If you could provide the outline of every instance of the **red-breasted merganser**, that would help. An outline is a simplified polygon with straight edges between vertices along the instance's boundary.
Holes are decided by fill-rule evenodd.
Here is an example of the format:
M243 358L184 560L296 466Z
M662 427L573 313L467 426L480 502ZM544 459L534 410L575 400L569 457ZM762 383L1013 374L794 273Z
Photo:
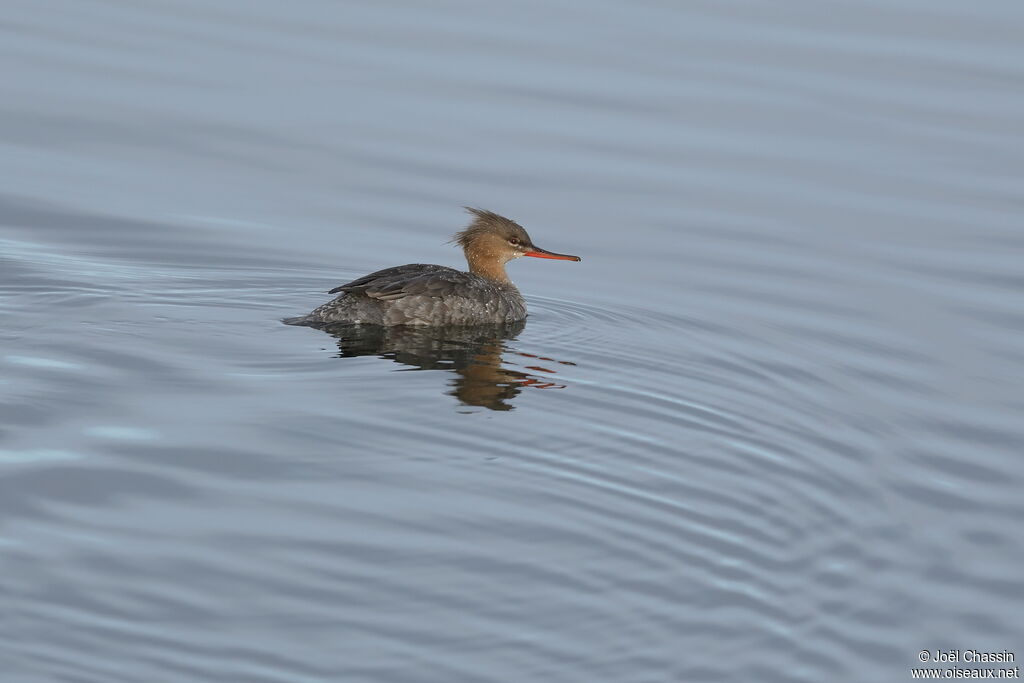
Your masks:
M439 265L409 264L380 270L330 290L337 298L319 307L306 316L284 321L290 324L313 325L340 323L387 325L459 325L523 321L527 314L525 301L505 272L505 263L521 256L577 261L581 261L580 257L550 252L535 246L527 232L516 222L489 211L465 207L475 217L468 227L455 235L453 241L462 247L469 267L468 273Z

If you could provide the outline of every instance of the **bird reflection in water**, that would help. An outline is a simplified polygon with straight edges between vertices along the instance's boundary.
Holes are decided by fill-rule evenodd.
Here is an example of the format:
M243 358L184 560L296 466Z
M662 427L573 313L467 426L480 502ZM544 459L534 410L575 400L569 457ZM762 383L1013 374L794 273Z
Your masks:
M556 371L541 363L575 364L515 351L508 346L524 328L525 321L510 323L467 326L389 326L340 324L317 326L336 339L340 357L376 356L409 366L416 370L448 370L457 374L449 393L465 405L482 407L494 410L512 410L511 402L524 388L559 389L566 387L540 374L552 374ZM516 363L503 360L503 353L522 358L523 370L512 368Z

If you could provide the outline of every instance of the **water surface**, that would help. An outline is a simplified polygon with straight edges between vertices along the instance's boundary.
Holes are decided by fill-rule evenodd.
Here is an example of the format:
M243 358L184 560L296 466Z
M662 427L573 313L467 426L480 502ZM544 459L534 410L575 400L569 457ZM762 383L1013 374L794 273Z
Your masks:
M713 3L345 3L71 2L7 4L3 23L0 128L0 654L5 683L183 681L871 681L907 679L921 649L1010 650L1023 657L1021 333L1024 329L1021 214L1024 10L1019 3ZM582 255L582 264L526 259L509 266L531 309L525 325L473 332L336 334L279 323L327 300L326 290L374 269L407 262L461 264L448 238L466 222L466 203L516 218L544 248Z

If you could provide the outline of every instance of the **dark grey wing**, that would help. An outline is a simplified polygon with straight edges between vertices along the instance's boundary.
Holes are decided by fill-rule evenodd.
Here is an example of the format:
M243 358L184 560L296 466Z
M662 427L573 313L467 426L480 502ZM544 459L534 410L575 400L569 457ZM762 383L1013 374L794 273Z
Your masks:
M343 292L360 292L378 282L392 281L403 276L426 272L436 269L442 269L444 267L426 264L408 264L388 268L377 271L331 289L328 293L335 294Z
M393 300L415 295L431 297L445 296L452 293L458 285L472 276L448 267L425 264L409 264L380 270L333 289L328 293L361 294L371 298L382 300Z

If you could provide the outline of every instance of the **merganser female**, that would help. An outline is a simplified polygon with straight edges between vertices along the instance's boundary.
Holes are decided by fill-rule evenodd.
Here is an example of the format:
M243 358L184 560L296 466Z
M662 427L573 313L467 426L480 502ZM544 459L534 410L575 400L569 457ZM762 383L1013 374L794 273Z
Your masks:
M410 264L383 269L332 289L329 293L338 295L335 299L317 308L306 316L285 320L289 324L313 326L336 323L386 325L469 325L485 323L507 323L523 320L527 314L525 301L505 272L505 263L522 256L575 261L581 261L580 257L550 252L535 246L527 232L516 222L489 211L465 207L475 217L468 227L455 235L453 241L462 247L469 267L468 273L440 265Z

